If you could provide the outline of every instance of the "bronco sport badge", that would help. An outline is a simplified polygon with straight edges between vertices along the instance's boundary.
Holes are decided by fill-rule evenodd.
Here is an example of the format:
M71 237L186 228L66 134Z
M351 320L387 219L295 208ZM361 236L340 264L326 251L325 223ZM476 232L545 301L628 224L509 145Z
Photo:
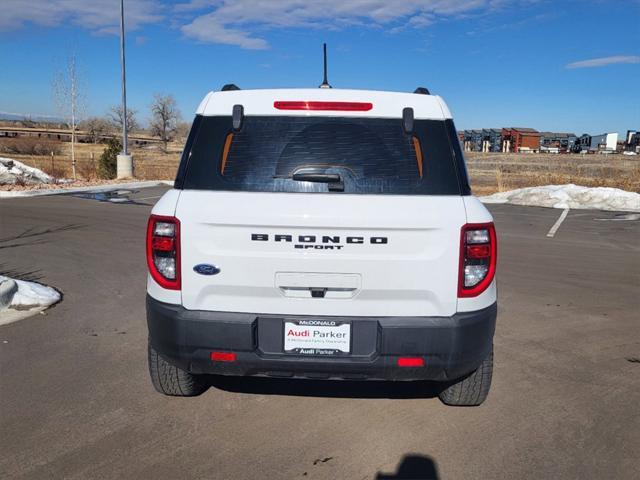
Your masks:
M251 234L251 241L269 241L287 243L295 243L293 248L302 249L313 249L340 250L345 246L341 243L352 244L363 244L367 243L374 244L388 244L388 237L377 237L349 236L345 237L343 242L341 237L336 235L299 235L295 236L290 234L275 234L271 238L269 234L254 234Z

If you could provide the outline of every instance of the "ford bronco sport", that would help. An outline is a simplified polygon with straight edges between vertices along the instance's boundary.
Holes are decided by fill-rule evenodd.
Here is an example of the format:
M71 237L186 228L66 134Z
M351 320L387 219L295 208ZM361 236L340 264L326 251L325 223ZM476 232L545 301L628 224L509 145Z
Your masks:
M184 396L200 395L207 387L206 374L266 376L358 380L427 380L440 382L440 400L449 405L480 405L487 397L492 377L494 332L496 319L496 235L491 215L471 193L466 168L451 114L443 100L421 87L413 93L326 89L242 90L232 85L208 94L200 105L188 137L174 185L154 206L147 228L147 302L149 370L154 387L162 394Z

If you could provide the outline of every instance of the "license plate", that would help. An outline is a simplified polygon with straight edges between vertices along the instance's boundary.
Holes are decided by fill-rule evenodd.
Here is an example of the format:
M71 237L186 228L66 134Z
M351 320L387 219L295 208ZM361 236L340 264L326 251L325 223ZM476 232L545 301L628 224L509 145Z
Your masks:
M303 355L337 355L350 353L350 345L351 325L348 323L326 320L302 320L300 321L285 321L284 326L284 351L287 353L293 353Z

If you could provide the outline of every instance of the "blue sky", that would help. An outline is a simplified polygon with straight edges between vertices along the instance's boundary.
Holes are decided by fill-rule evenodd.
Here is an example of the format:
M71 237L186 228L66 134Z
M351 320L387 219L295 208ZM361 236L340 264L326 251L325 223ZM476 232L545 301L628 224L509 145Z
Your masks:
M329 44L329 82L335 87L410 91L421 85L446 98L459 128L522 126L545 130L597 133L640 129L640 1L462 0L318 0L196 0L170 3L148 0L125 0L127 19L128 100L144 123L154 92L174 94L185 119L189 119L205 93L231 81L244 88L317 86L321 80L321 43ZM86 90L87 115L100 115L120 100L119 74L118 0L3 0L0 18L0 43L3 65L0 71L0 112L56 115L51 86L52 78L71 52L75 52Z

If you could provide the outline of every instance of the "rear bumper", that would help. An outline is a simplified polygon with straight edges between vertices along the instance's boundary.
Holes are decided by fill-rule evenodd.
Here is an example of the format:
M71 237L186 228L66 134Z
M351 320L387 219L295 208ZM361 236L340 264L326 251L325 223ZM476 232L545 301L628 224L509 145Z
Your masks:
M322 317L219 312L186 310L182 306L163 303L147 295L147 318L151 344L166 360L182 369L198 374L247 375L262 375L288 377L396 380L425 380L446 381L461 377L475 370L491 350L497 314L496 303L480 311L459 313L449 317ZM326 319L348 321L352 326L352 355L340 357L310 357L283 353L283 319ZM422 357L426 361L423 367L397 367L397 359L401 356ZM210 360L210 351L235 352L236 362L215 362Z

